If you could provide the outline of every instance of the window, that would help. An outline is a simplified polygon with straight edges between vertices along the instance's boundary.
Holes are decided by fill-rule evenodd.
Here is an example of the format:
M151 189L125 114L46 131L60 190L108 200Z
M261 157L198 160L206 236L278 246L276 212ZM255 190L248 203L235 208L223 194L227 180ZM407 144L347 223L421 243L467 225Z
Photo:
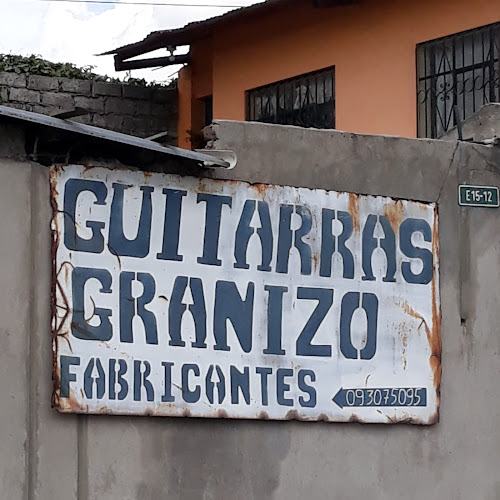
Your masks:
M499 102L499 73L500 23L490 25L417 45L417 54L418 91L417 95L418 115L418 137L439 138L456 125L456 120L465 121L483 105L489 102Z
M247 92L247 119L260 122L318 128L335 128L335 80L334 67L324 70L299 76L254 89Z
M203 99L204 109L204 126L207 126L211 124L213 120L213 98L212 96L208 96Z

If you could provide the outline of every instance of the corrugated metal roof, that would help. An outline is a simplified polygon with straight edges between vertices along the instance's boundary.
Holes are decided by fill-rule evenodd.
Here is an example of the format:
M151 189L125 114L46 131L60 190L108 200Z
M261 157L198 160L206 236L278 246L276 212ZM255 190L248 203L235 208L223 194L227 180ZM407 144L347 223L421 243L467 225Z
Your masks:
M216 166L228 168L229 164L224 161L202 153L195 152L172 146L165 146L149 140L88 125L74 122L36 113L0 105L0 116L6 117L36 124L37 126L54 128L111 142L118 143L171 156L188 159L197 162L206 166Z

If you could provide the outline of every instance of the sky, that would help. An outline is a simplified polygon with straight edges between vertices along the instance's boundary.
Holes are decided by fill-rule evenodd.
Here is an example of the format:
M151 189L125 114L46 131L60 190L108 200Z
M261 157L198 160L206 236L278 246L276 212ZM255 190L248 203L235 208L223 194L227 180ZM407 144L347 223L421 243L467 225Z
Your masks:
M125 72L115 73L113 66L113 56L97 56L95 55L126 44L136 42L146 37L152 31L176 28L183 26L189 22L201 20L220 15L231 8L146 5L148 3L183 3L229 5L251 5L256 0L119 0L117 4L80 3L55 0L0 0L0 54L37 55L54 62L70 62L79 66L94 65L96 73L123 78L127 76ZM135 78L144 78L149 81L167 82L180 67L173 66L155 70L133 70L130 75ZM167 55L166 51L158 51L150 55ZM128 1L132 1L144 5L124 5Z

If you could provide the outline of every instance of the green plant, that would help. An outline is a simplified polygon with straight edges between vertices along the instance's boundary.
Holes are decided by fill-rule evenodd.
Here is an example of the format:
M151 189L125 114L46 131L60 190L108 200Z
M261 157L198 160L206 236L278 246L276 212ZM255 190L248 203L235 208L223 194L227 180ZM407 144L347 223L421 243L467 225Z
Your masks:
M48 61L37 55L32 55L27 57L18 55L6 54L0 54L0 72L12 72L19 74L47 76L71 78L113 83L125 83L131 85L173 88L176 86L176 81L171 81L166 85L153 82L152 84L143 79L132 78L129 72L126 78L122 80L104 75L100 75L94 72L95 66L90 65L79 67L71 63L55 63Z

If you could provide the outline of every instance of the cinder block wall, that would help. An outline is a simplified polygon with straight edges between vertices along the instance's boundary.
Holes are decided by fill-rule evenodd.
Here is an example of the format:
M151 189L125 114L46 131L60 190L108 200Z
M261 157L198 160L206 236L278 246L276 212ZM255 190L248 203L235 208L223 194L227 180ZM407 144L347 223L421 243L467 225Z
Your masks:
M160 132L168 131L166 142L171 144L176 143L177 133L177 90L122 84L98 82L86 80L19 74L0 71L0 104L53 116L76 107L84 108L89 114L72 119L75 121L141 137L147 137Z

